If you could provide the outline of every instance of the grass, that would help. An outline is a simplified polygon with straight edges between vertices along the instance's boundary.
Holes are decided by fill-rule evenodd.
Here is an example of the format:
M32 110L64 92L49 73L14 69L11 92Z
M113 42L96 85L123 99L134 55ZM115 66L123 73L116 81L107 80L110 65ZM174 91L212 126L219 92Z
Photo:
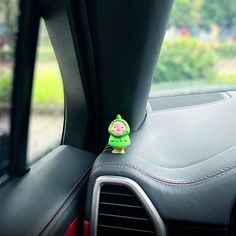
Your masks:
M62 105L64 101L63 89L62 85L62 81L60 73L55 57L53 50L49 45L41 45L38 51L35 70L33 86L33 92L32 97L33 101L33 105L43 105L47 104L48 105L53 104L58 105ZM8 63L1 63L0 68L0 102L8 102L10 101L12 85L12 67L10 62Z
M37 53L36 65L34 77L33 92L32 97L33 105L50 105L50 104L62 106L64 102L64 98L62 80L57 62L55 56L53 49L49 41L44 42L42 37L39 42L40 46ZM47 33L44 39L48 40ZM44 28L44 33L46 32Z
M232 74L226 75L219 74L216 76L216 80L215 81L220 84L235 85L236 85L236 74Z
M62 81L60 73L58 66L56 62L41 62L36 65L35 76L35 82L33 88L33 104L55 104L59 105L63 104L64 100Z
M35 76L34 74L33 93L32 95L33 99L33 104L36 105L54 104L58 105L62 105L64 101L63 89L62 85L62 81L58 66L56 62L40 62L36 64ZM10 70L5 69L0 71L0 102L9 102L10 100L12 84L12 76Z

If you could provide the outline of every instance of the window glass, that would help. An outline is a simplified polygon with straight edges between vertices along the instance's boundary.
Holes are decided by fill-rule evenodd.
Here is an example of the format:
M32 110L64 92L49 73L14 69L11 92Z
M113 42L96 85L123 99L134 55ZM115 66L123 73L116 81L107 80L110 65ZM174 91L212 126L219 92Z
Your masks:
M168 27L155 73L151 90L151 95L160 95L187 94L210 91L221 91L234 90L236 87L236 0L214 0L210 1L206 0L176 0L174 4Z
M62 81L56 58L44 23L42 20L40 28L36 62L34 76L32 100L30 120L28 144L28 159L31 163L44 155L56 147L60 145L63 130L64 114L64 98Z
M3 182L6 176L3 174L7 165L7 157L9 145L10 119L11 97L12 86L13 68L14 57L15 39L15 35L17 24L17 17L16 17L18 5L18 0L0 0L0 183Z

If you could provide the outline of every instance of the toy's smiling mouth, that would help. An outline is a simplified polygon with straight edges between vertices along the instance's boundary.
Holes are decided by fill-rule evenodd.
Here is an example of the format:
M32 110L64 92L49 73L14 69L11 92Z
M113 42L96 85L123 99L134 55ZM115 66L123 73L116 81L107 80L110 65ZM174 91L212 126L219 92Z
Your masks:
M121 135L123 133L115 131L114 134Z
M122 130L115 130L111 132L113 133L113 134L118 136L122 136L125 132Z

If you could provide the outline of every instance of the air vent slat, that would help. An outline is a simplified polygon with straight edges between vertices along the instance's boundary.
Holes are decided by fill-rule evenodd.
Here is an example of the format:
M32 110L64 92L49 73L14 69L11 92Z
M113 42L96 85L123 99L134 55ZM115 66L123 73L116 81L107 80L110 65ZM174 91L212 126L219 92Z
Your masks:
M100 193L105 195L106 194L111 195L115 195L126 196L134 198L136 197L130 194L124 193L111 192L107 192L103 191Z
M107 228L118 229L123 230L137 232L148 233L150 234L151 232L151 234L155 233L154 231L144 230L140 230L131 228L121 227L116 226L104 225L99 224L98 227L103 227Z
M147 221L151 222L151 220L146 218L141 218L133 217L118 215L106 214L100 213L99 215L107 217L114 217L119 218L130 219L143 221Z
M100 227L102 226L98 227L98 235L108 236L112 235L113 236L119 236L123 235L123 236L127 235L132 236L154 236L157 234L151 233L141 232L135 231L137 232L133 231L128 231L123 229L115 228Z
M119 185L110 185L106 184L108 185L103 185L101 191L102 192L109 192L121 194L126 194L134 196L133 192L129 189Z
M98 228L97 235L100 236L110 235L114 236L122 234L131 236L132 235L138 236L145 235L156 235L155 228L151 219L146 210L134 192L128 188L123 186L106 184L101 187L99 207L98 222Z
M137 208L123 207L116 205L112 205L100 204L99 207L99 212L102 213L109 214L120 215L133 217L137 217L142 216L144 218L148 218L148 216L145 210L146 209L141 208Z
M122 194L116 194L118 193L112 194L107 194L101 193L100 197L100 201L102 202L106 202L122 204L129 205L134 205L141 206L140 202L134 195Z
M150 234L154 234L156 232L152 231L146 230L135 229L123 227L114 226L106 225L98 225L98 227L101 227L114 229L118 229L127 231L138 232L148 234L146 233Z
M126 218L114 217L102 216L104 217L100 217L98 223L103 225L104 224L116 227L116 226L119 227L121 226L127 228L132 228L138 230L138 229L143 230L150 230L148 229L152 228L152 221L147 221L149 220L143 221L137 220L137 218Z
M100 202L101 205L105 205L116 206L123 207L136 208L141 209L144 207L135 205L130 205L126 204L128 205L116 203L104 202Z

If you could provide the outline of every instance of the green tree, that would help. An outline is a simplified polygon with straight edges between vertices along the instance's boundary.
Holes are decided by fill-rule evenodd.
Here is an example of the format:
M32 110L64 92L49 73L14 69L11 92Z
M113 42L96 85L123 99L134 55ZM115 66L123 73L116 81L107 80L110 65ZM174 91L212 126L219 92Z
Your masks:
M184 27L191 27L197 25L201 22L201 9L203 2L203 0L176 0L174 4L173 10L170 21L170 25L171 25L175 26L179 28Z
M236 25L236 4L235 0L176 0L174 4L172 15L170 21L170 25L178 27L178 28L185 27L201 26L205 28L209 29L212 24L216 24L222 28L230 28Z
M156 72L154 78L154 82L158 83L160 82L192 80L211 79L214 75L213 66L215 65L216 57L215 50L212 50L212 46L207 43L202 42L196 39L188 37L183 37L172 40L168 40L164 42L160 56L159 61L156 68Z
M229 28L233 27L236 23L236 6L235 8L236 3L235 0L213 0L209 1L205 0L203 3L201 12L202 14L202 24L205 28L209 28L212 23L216 24L221 27L225 28Z

